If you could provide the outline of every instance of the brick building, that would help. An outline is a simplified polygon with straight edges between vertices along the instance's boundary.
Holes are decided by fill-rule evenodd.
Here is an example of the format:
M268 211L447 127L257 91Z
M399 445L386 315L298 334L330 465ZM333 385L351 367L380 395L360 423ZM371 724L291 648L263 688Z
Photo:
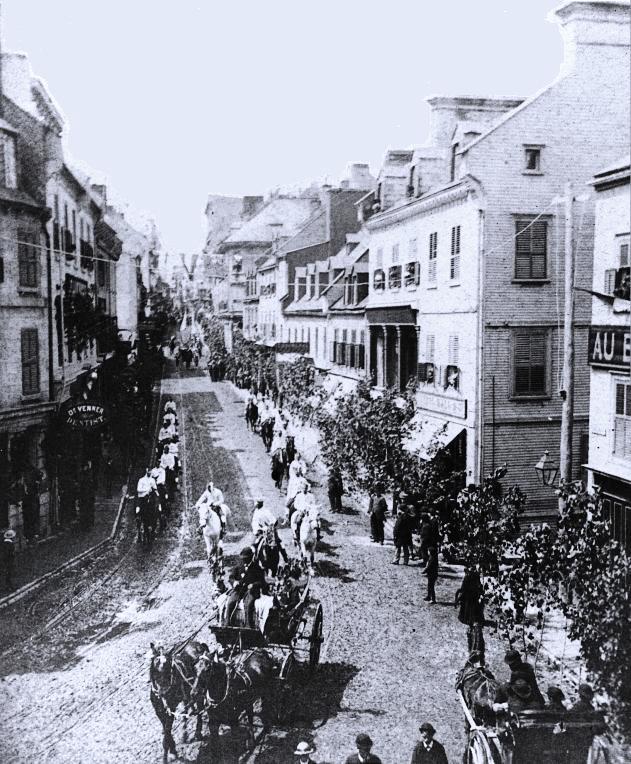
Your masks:
M564 38L565 54L560 75L550 86L528 99L432 99L431 144L410 163L407 195L386 209L381 198L376 206L366 200L361 208L370 236L371 292L366 312L372 327L370 308L407 311L390 322L385 312L377 316L385 331L373 341L371 360L381 383L400 386L413 369L404 345L415 343L411 330L405 343L402 334L404 324L418 331L419 410L429 423L421 437L420 449L439 425L455 445L456 455L473 481L507 461L510 479L527 492L531 511L540 515L553 511L557 501L552 491L537 484L534 466L545 449L558 454L561 410L560 384L563 288L563 207L559 202L567 182L580 194L599 167L618 158L629 145L629 4L624 2L566 2L554 13ZM578 287L590 287L592 267L593 205L588 201L574 201L574 232ZM576 365L573 472L578 478L585 461L589 389L587 367ZM583 292L576 299L575 328L577 346L586 344L591 305ZM404 270L418 262L418 282L406 293ZM437 183L442 160L442 184Z

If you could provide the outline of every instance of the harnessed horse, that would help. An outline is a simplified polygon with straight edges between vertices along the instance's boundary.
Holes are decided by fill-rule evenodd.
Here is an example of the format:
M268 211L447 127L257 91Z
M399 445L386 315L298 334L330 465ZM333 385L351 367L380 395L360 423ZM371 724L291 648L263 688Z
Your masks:
M232 729L238 726L241 716L245 714L248 724L248 731L250 742L254 742L253 726L254 722L254 702L260 699L262 703L261 720L265 731L269 728L271 721L270 707L272 678L274 678L276 666L272 657L267 651L260 649L251 649L238 655L235 659L227 661L217 660L209 653L200 655L195 666L196 676L191 690L192 698L206 710L209 724L211 753L214 753L218 739L220 724L228 724Z
M290 477L289 468L294 459L296 452L295 440L294 436L288 435L286 437L285 455L286 457L285 469L287 480Z
M167 762L169 752L177 757L176 745L172 733L172 728L178 706L183 703L185 715L195 711L192 691L196 677L195 670L198 659L209 651L205 643L191 642L178 654L174 656L166 652L163 647L157 647L151 642L150 685L150 701L163 729L163 761ZM197 716L195 739L201 739L201 717Z

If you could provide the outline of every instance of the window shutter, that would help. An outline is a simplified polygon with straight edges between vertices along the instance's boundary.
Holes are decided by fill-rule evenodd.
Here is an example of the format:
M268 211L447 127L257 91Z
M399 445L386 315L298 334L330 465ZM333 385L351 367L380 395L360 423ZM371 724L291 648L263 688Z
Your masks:
M516 222L515 269L515 279L546 279L547 231L547 221L534 221L521 220Z
M22 373L22 384L23 394L27 395L39 392L39 356L38 333L37 329L23 329L21 333L21 351Z
M620 244L620 266L622 267L630 265L629 258L629 242Z
M543 333L533 334L521 333L514 336L514 394L518 396L541 395L546 393L546 372L547 338Z
M449 351L448 349L449 364L455 366L459 366L459 337L456 335L451 335L449 338Z
M430 362L434 362L435 340L435 335L426 335L426 361Z

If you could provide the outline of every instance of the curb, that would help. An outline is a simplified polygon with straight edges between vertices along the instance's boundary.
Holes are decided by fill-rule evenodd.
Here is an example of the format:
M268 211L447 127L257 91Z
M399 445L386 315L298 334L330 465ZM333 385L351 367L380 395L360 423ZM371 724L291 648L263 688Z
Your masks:
M63 563L54 569L0 599L0 610L18 601L41 586L47 581L62 572L74 566L91 555L99 551L112 541L115 537L119 529L125 504L127 497L127 483L122 488L122 493L112 530L106 538Z

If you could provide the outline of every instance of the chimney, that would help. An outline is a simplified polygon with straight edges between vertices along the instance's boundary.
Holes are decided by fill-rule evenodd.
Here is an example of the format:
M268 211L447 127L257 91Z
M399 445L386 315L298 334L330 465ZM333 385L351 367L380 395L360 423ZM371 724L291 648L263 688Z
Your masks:
M489 126L499 119L503 114L515 108L521 104L523 99L510 97L444 96L433 96L426 99L430 107L430 121L429 136L426 146L433 146L441 148L450 148L454 132L458 122L470 120L481 122Z
M564 58L561 67L561 75L568 75L575 71L578 66L592 66L597 56L601 60L616 50L629 53L629 36L630 4L623 0L570 0L551 12L548 19L559 24L564 46Z
M353 189L370 191L374 186L374 180L370 173L369 165L365 163L352 163L349 167L349 183L348 187Z

